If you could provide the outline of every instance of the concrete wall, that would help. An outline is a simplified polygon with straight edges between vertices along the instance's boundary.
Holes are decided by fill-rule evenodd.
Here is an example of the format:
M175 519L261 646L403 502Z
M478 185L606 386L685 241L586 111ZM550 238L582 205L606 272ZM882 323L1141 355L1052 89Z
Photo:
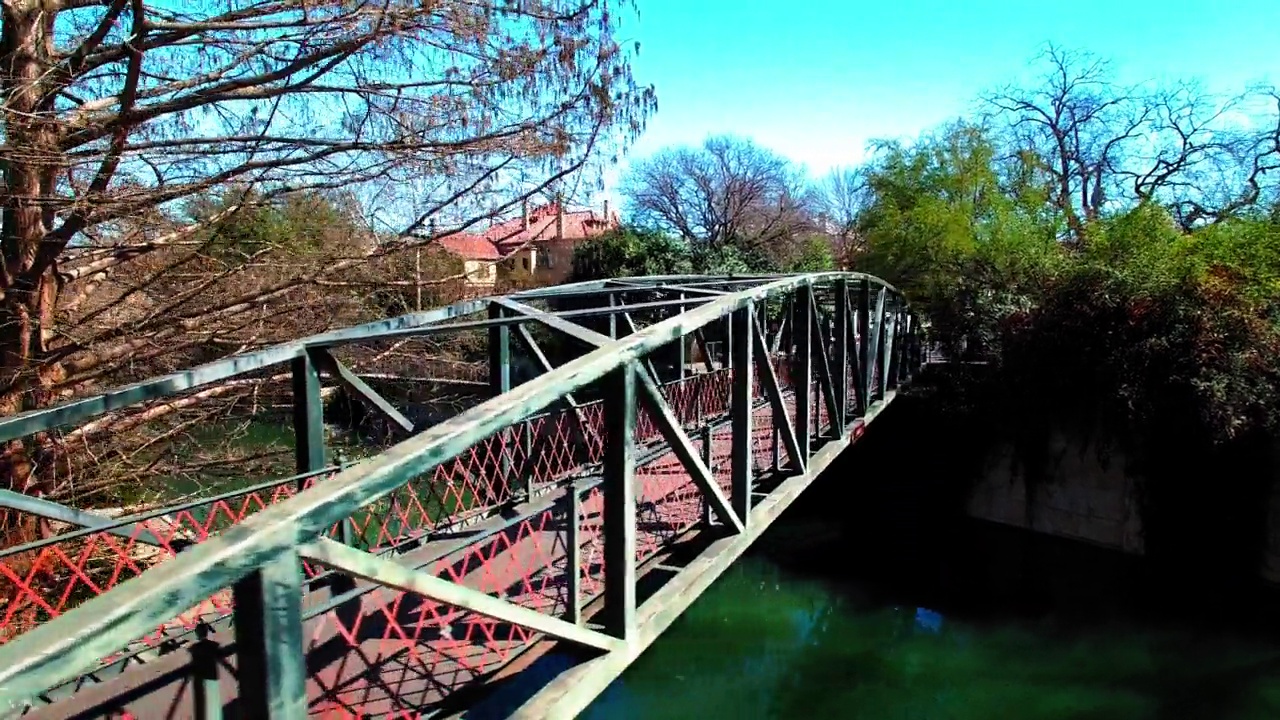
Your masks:
M1011 444L1001 447L988 458L985 471L969 498L968 513L975 517L1140 554L1143 550L1142 528L1132 481L1125 473L1123 458L1117 455L1102 457L1096 443L1089 439L1073 438L1064 433L1056 433L1051 436L1045 477L1033 486L1036 497L1028 503L1025 470L1017 459Z
M1123 456L1100 457L1096 444L1090 440L1059 433L1052 436L1046 478L1035 486L1037 496L1028 502L1025 472L1016 458L1011 445L1003 446L988 458L983 476L974 488L968 500L968 513L974 517L1103 546L1134 554L1144 554L1144 539L1134 480L1125 473ZM1268 523L1266 547L1259 574L1269 582L1280 583L1280 482L1273 480L1268 498ZM1280 462L1280 443L1279 439L1271 450Z

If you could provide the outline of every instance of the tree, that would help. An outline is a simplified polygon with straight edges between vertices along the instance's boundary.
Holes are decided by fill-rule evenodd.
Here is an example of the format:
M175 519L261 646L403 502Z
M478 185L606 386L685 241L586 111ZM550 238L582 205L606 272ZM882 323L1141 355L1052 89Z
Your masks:
M745 139L726 136L709 138L700 148L680 147L667 148L633 164L623 181L623 192L629 199L637 223L674 234L696 245L717 248L734 244L745 250L771 255L813 226L809 195L802 175L784 158Z
M835 261L842 267L852 267L854 258L865 249L865 243L857 232L858 217L866 208L872 197L863 167L841 167L834 169L819 181L815 189L816 204L820 213L818 225L835 239Z
M1077 240L1083 233L1084 223L1097 217L1108 199L1110 173L1123 163L1128 141L1140 137L1154 114L1150 102L1134 89L1120 87L1112 80L1109 64L1087 53L1070 51L1050 45L1039 59L1047 68L1040 85L1029 88L1008 87L989 95L986 100L1005 122L1016 148L1030 151L1039 162L1037 168L1047 178L1051 201L1062 214Z
M13 0L0 15L0 77L5 143L0 155L6 187L0 234L0 413L36 408L98 384L130 379L132 358L178 353L199 346L229 352L277 339L271 328L297 333L352 317L343 309L359 305L352 272L380 258L430 243L429 220L453 229L505 210L554 179L586 170L606 145L624 142L640 130L653 106L653 91L632 81L629 52L616 39L618 8L574 0L521 3L366 3L239 0L228 5L159 6L127 1ZM332 238L306 258L290 256L274 241L238 239L241 255L235 259L213 246L227 238L217 230L243 210L258 214L284 196L342 190L359 199L364 229L350 238ZM14 443L2 457L8 487L38 492L41 480L29 475L31 443ZM220 211L183 213L183 202L198 195L216 198ZM178 273L197 290L176 291ZM156 298L154 287L168 283L172 294Z
M571 280L575 282L625 277L684 274L692 271L689 246L658 231L627 227L623 227L576 245L573 255Z
M1215 98L1189 82L1161 88L1124 87L1114 81L1109 63L1090 54L1050 45L1038 59L1046 70L1040 82L1030 87L1009 86L988 94L984 99L1007 155L1009 173L1029 182L1042 185L1053 208L1061 215L1073 240L1084 239L1088 223L1097 220L1106 209L1130 208L1140 202L1158 202L1171 209L1185 228L1229 217L1260 202L1268 193L1263 186L1268 172L1280 168L1280 112L1254 132L1231 123L1232 117L1270 99L1273 108L1278 95L1266 89L1227 99Z

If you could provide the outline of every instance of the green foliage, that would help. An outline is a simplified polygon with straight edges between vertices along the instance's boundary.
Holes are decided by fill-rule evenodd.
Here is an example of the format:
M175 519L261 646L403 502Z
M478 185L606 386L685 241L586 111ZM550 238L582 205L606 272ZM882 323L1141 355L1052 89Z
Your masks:
M219 194L195 197L187 202L186 213L192 220L210 220L234 208L227 216L212 223L205 239L208 254L228 262L242 261L265 253L280 252L292 257L313 256L347 243L361 231L356 223L354 202L344 202L343 198L315 192L292 193L268 198L241 188L228 188Z
M1274 320L1280 293L1280 226L1267 217L1240 218L1186 233L1160 205L1142 204L1091 221L1080 244L1060 242L1064 221L1058 214L1045 211L1044 194L1018 165L997 162L992 143L977 129L959 125L911 146L885 145L868 176L875 197L858 225L869 247L858 268L881 276L903 289L932 322L934 337L953 353L993 360L1007 404L1003 415L1022 427L1077 421L1090 430L1103 420L1113 437L1145 446L1176 422L1184 435L1222 443L1277 424L1280 381L1280 333Z
M656 231L625 227L583 242L575 248L572 261L571 281L584 281L620 277L655 275L686 274L692 271L690 252L687 245Z
M820 235L813 235L802 239L797 244L797 251L786 267L786 272L814 272L831 271L837 269L835 254L830 239Z

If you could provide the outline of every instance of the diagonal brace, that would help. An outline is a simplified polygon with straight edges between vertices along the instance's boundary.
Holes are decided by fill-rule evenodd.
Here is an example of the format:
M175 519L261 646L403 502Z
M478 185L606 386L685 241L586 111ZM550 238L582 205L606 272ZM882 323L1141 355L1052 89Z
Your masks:
M37 497L5 489L0 489L0 508L8 508L24 513L85 528L91 528L128 540L134 540L141 543L158 547L164 547L164 543L142 523L120 524L120 520L77 509ZM184 540L175 536L171 542L176 545Z
M609 345L614 339L576 323L518 302L504 298L498 298L494 302L516 313L530 318L552 329L560 332L593 348Z
M823 337L819 311L813 293L808 293L811 307L811 331L817 342L811 343L818 369L820 389L828 411L828 417L831 422L835 437L841 437L843 433L843 420L842 413L838 410L826 345L827 339Z
M524 627L558 639L605 651L620 649L622 642L606 635L496 598L476 590L453 583L420 570L410 568L390 560L323 538L299 547L299 554L332 568L380 585L419 594L434 600L495 619Z
M550 361L524 325L515 326L516 336L518 340L546 372L550 372L554 369ZM572 394L566 394L562 399L564 404L568 406L573 423L583 442L594 439L595 433L580 410L580 406Z
M412 433L416 430L414 424L388 401L348 368L341 363L325 348L311 348L307 351L316 365L366 401L406 432Z
M758 318L755 318L756 332L751 333L756 353L761 357L756 366L760 368L763 388L773 408L773 424L780 434L794 467L803 472L807 466L807 461L801 453L794 429L783 399L779 382L765 344L765 334Z
M714 512L739 534L744 530L741 520L736 516L708 468L693 447L691 440L685 432L654 381L643 373L637 373L640 387L639 398L646 405L664 437L692 478L706 497Z
M639 332L638 327L629 313L624 311L620 313L630 333L634 334ZM654 380L661 382L656 369L653 365L651 360L646 356L643 361L648 372Z

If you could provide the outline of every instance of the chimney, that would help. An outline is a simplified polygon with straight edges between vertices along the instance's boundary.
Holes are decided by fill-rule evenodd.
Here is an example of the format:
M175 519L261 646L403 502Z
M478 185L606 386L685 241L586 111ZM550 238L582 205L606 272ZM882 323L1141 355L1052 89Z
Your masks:
M528 201L527 197L522 200L522 223L523 229L528 230L530 223Z
M610 223L609 206L609 202L607 198L603 202L603 217L605 226L608 226Z
M556 239L559 240L563 239L564 235L564 214L562 202L562 195L559 193L556 194Z

